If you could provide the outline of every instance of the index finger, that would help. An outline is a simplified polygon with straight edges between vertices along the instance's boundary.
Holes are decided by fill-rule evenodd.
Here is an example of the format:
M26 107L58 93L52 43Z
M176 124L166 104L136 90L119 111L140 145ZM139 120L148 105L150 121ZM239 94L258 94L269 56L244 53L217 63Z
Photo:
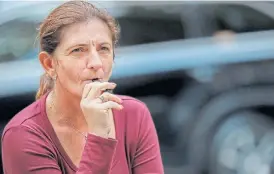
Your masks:
M113 89L117 86L116 85L115 83L105 82L93 82L91 85L91 89L90 89L87 97L90 98L95 98L99 96L104 91L110 89L112 90Z

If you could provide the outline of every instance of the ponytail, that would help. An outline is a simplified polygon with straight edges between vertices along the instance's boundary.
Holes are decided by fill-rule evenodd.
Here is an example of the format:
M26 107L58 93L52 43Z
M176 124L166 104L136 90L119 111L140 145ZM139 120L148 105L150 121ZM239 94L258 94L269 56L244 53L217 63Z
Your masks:
M41 76L40 81L40 85L38 90L36 94L36 100L37 100L42 96L52 90L54 85L53 79L48 75L45 73Z

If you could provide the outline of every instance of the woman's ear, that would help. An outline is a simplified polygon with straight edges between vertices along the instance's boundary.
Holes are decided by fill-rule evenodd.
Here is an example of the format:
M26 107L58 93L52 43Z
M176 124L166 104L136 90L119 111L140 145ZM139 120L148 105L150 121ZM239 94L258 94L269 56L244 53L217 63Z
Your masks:
M48 74L53 78L55 75L55 71L54 60L51 55L44 51L43 51L39 53L39 57L40 63L46 72Z

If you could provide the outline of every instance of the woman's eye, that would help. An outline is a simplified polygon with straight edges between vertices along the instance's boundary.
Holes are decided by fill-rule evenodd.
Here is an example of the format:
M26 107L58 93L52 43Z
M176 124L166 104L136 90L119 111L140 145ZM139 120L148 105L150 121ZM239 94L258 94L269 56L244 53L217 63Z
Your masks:
M102 47L101 49L104 51L108 51L111 50L107 47Z
M84 52L85 51L84 48L75 48L77 49L73 49L72 52Z

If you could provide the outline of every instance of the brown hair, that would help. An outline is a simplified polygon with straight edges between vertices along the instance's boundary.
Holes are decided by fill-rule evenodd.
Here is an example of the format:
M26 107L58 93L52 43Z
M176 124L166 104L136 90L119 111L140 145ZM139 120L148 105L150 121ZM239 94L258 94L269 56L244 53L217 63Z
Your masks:
M39 30L40 48L41 51L45 51L50 54L53 54L60 42L60 36L62 31L66 26L77 23L87 21L92 18L97 18L101 20L106 23L110 30L112 35L112 39L114 46L118 42L118 38L120 30L116 20L105 11L96 7L92 4L88 2L84 1L68 1L53 10L43 22L40 26ZM38 99L43 95L53 89L54 84L52 78L45 73L41 77L40 82L40 86L36 94L36 99Z

